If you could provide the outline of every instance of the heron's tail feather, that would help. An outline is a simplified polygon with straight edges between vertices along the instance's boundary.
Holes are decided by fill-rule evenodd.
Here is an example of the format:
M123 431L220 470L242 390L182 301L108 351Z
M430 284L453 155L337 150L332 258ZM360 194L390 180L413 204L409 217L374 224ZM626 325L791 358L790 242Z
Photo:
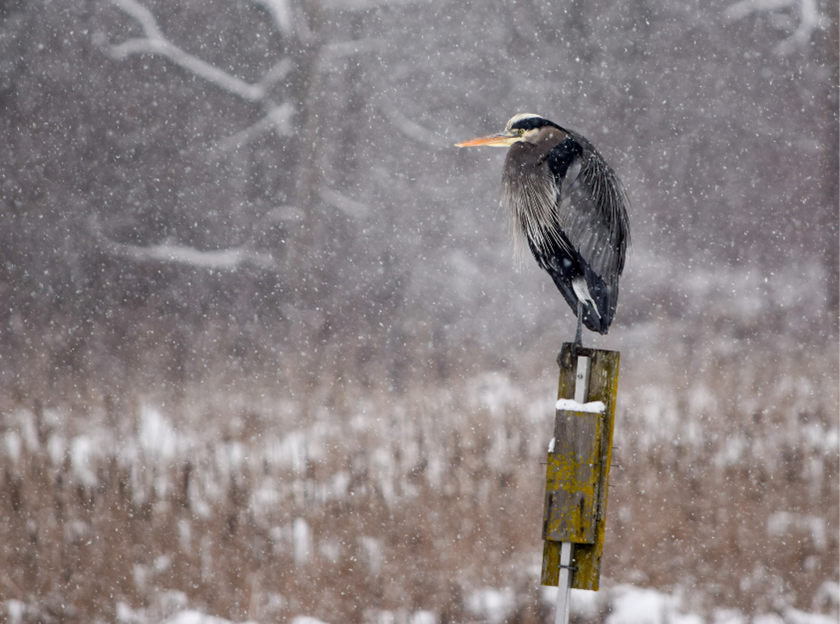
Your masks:
M579 254L557 244L548 255L532 244L531 250L540 267L547 271L573 312L577 315L579 300L582 305L582 322L590 331L607 334L616 309L618 294L618 282L610 284L592 270Z

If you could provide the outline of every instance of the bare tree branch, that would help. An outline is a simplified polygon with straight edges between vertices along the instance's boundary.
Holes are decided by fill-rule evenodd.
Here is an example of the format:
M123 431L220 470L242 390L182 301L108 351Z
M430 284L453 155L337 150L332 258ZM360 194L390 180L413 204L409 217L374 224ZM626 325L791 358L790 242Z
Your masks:
M291 9L287 0L254 0L255 3L264 7L270 14L281 33L286 37L293 38L295 34Z
M292 121L294 110L291 104L285 103L269 110L266 116L251 126L219 142L216 147L223 151L240 148L260 136L268 130L272 129L280 136L293 136Z
M200 269L223 271L232 271L243 265L248 264L261 268L271 268L275 265L273 259L269 253L259 253L243 248L235 248L206 251L182 245L166 244L142 246L112 243L107 244L109 253L142 262L162 262L187 265Z
M168 242L146 246L118 243L108 238L96 217L91 217L87 222L89 230L93 236L99 248L109 255L127 258L140 262L165 262L186 265L202 269L222 271L232 271L243 265L249 265L264 269L271 269L276 265L271 253L255 251L246 247L239 247L214 250L203 250L188 246Z
M332 43L324 45L324 55L334 59L339 59L367 52L380 50L388 44L388 40L384 38L374 37L358 40L352 40Z
M292 62L285 58L274 66L258 84L251 84L214 66L183 50L165 38L152 13L145 7L135 0L110 0L117 6L137 21L143 29L145 37L130 39L120 44L110 46L111 55L119 59L135 54L152 54L164 56L179 66L213 84L250 102L259 102L264 98L270 86L285 77L292 69Z
M451 145L452 141L436 132L421 125L405 116L397 107L389 103L383 98L378 104L379 109L401 134L420 143L436 149L447 148Z
M797 1L795 0L740 0L726 9L724 16L728 22L733 22L744 18L755 12L770 12L790 7Z
M368 205L353 199L324 186L319 191L320 198L326 203L332 206L344 214L355 219L361 219L368 216L370 209Z

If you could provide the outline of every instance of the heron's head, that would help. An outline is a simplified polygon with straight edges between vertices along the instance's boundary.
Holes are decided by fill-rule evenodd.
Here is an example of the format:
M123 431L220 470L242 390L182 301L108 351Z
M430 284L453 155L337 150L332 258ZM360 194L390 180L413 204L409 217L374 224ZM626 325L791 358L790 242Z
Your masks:
M455 144L459 147L484 146L493 146L506 147L518 142L536 142L541 130L546 127L559 128L556 124L538 115L529 113L517 114L509 120L503 132L462 142Z

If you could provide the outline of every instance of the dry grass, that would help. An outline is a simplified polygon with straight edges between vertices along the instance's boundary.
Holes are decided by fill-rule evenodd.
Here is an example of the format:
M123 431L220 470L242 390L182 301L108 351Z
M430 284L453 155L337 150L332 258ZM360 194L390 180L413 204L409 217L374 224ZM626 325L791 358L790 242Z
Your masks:
M158 621L186 606L236 620L281 621L303 613L331 622L372 622L385 610L397 620L423 608L437 613L443 623L474 620L466 596L483 586L513 588L517 601L506 622L544 622L549 615L537 588L545 445L551 429L551 380L535 389L511 384L509 375L475 375L450 386L411 384L402 394L325 379L301 399L226 388L184 388L176 395L37 406L23 396L4 410L6 450L0 459L0 600L22 600L27 622ZM804 610L837 609L818 603L821 583L838 578L838 505L835 394L814 372L834 367L830 350L797 360L746 365L724 347L684 356L708 363L693 378L680 380L679 357L673 354L661 367L633 362L632 336L624 356L616 442L619 466L613 471L604 574L610 582L628 582L684 594L686 608L705 615L725 604L750 615L793 606Z

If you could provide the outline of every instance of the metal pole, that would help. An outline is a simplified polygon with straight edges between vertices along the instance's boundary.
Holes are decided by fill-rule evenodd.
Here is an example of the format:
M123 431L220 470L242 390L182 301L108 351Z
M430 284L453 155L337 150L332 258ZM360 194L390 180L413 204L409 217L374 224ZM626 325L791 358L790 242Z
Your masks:
M569 620L570 597L571 587L571 572L570 567L572 558L573 544L570 542L561 542L560 570L559 574L557 607L555 620L555 624L568 624Z
M555 624L568 624L569 620L570 596L572 580L571 565L574 545L570 542L561 542L560 564ZM578 403L586 403L588 398L588 391L591 361L589 357L583 356L578 356L575 380L575 395L574 400Z
M575 401L579 403L586 403L588 398L591 358L584 356L577 356L577 366L575 382Z

